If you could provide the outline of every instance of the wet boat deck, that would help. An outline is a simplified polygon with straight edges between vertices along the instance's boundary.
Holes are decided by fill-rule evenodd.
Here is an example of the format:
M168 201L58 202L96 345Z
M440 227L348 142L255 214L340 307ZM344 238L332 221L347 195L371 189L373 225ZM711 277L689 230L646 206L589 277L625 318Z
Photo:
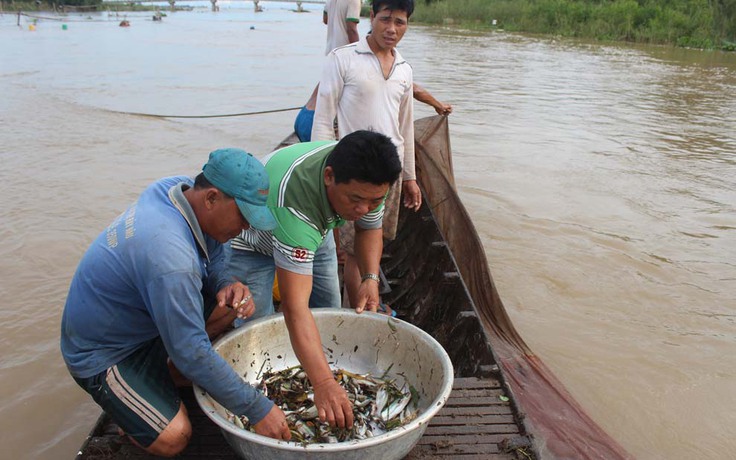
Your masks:
M528 440L520 434L510 402L506 401L501 383L494 378L470 378L455 378L453 390L447 403L431 421L419 442L405 459L447 459L451 457L458 457L463 460L480 459L528 459ZM199 408L190 390L182 390L182 397L188 409L195 434L186 450L176 458L183 460L233 460L238 458L228 445L220 430ZM108 420L96 426L76 460L148 460L157 458L146 453L133 445L124 437L118 435L117 426Z

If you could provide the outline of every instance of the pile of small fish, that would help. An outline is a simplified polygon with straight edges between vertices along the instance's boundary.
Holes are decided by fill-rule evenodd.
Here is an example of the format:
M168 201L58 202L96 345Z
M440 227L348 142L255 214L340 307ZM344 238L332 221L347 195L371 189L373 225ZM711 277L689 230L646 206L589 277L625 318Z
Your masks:
M304 444L321 443L333 443L370 438L378 436L408 423L417 417L419 396L415 388L405 382L400 389L393 380L373 377L369 374L354 374L343 369L333 370L333 374L338 383L345 389L353 406L354 423L352 427L347 428L332 427L318 419L318 412L314 402L314 393L306 373L300 365L277 372L267 370L257 388L284 411L292 436L292 441ZM231 421L240 428L255 431L244 416L239 417L229 414Z

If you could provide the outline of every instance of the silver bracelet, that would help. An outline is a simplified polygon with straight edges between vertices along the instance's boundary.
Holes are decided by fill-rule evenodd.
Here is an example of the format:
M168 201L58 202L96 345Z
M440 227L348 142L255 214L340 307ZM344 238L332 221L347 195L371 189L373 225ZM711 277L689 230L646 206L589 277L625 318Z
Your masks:
M378 275L373 273L367 273L361 276L361 282L362 282L368 279L374 280L376 282L380 284L380 279Z

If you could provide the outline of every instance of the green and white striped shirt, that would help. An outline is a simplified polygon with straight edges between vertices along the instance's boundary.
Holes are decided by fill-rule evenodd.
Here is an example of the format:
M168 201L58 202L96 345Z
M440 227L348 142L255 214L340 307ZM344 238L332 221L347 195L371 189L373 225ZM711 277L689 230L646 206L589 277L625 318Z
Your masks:
M277 222L277 227L272 231L262 231L251 228L232 240L233 249L254 251L274 257L275 262L278 267L300 274L312 275L312 264L315 253L331 230L344 224L345 220L334 211L329 202L323 180L326 160L336 144L336 141L319 141L296 144L275 151L263 159L270 181L269 193L267 204ZM355 223L363 229L381 228L384 208L383 203Z

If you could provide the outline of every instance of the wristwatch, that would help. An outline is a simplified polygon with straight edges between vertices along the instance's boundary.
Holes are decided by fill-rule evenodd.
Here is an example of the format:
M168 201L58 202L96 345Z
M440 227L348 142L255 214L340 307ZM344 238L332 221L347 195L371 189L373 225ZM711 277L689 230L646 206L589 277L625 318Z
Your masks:
M361 282L362 282L368 279L374 280L376 282L380 284L380 279L378 275L373 273L367 273L361 276Z

